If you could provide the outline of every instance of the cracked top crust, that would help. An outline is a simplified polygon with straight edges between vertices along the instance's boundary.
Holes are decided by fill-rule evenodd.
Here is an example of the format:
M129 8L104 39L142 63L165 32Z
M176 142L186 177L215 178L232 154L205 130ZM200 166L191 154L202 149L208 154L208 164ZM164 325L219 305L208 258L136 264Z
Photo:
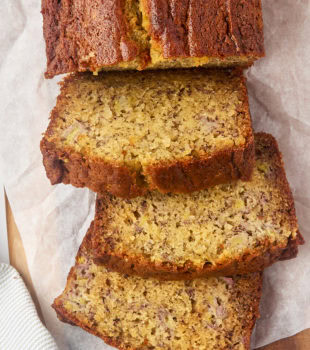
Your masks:
M263 40L263 26L260 0L214 0L210 1L200 0L88 0L42 0L42 7L44 36L46 43L47 65L46 77L50 78L58 74L88 70L96 72L102 69L134 69L205 66L249 65L256 59L264 55Z
M261 7L260 1L254 0L247 1L233 0L196 0L192 1L188 0L177 1L173 0L168 1L164 0L143 0L149 22L147 27L153 41L157 43L165 58L184 56L186 57L221 56L245 55L250 54L255 55L263 53L263 45Z

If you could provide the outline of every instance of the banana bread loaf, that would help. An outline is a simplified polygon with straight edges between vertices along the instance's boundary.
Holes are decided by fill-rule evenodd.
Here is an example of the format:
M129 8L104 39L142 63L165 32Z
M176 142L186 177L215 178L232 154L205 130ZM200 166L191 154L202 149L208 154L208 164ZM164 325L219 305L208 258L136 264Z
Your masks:
M197 279L193 281L161 281L154 279L144 279L108 271L105 267L96 265L90 257L87 247L87 235L76 258L76 264L70 271L65 290L54 302L53 306L57 313L60 320L83 328L87 331L101 338L107 343L120 349L141 350L161 349L174 350L189 350L193 349L210 350L221 350L225 349L238 350L250 349L250 336L257 316L262 284L260 273L242 277Z
M57 74L89 70L95 72L104 69L135 69L207 66L249 65L264 55L261 0L249 0L245 1L235 0L113 0L42 0L43 28L46 45L47 65L46 77L50 78Z
M241 178L248 181L252 173L254 162L254 144L245 83L241 71L208 71L204 69L178 70L136 72L106 72L95 78L92 74L82 73L65 78L56 106L52 112L50 124L41 143L43 159L47 174L52 184L63 182L79 187L88 187L96 192L109 192L114 195L128 198L143 195L149 190L158 190L164 193L170 192L183 193L190 192Z
M155 192L149 193L146 197L124 200L108 195L98 196L95 221L92 239L93 253L97 263L103 263L111 269L131 274L135 273L145 276L155 276L162 279L190 279L205 275L226 275L241 274L260 270L280 259L295 257L297 250L297 245L302 242L298 232L298 227L292 195L286 179L282 161L275 139L270 135L260 133L255 135L256 155L256 164L251 182L240 181L225 185L219 185L211 189L184 195L165 195Z

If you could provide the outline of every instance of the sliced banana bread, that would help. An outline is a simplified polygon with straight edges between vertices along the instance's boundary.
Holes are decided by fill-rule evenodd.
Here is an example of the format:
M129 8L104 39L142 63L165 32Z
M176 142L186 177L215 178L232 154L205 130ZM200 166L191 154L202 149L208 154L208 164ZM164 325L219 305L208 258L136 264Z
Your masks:
M219 183L223 183L240 178L246 180L250 178L254 163L254 144L245 83L241 71L210 71L198 70L188 70L133 72L106 72L97 77L87 73L74 75L65 79L56 106L52 112L50 124L41 143L43 159L47 174L52 184L63 182L79 187L88 187L96 192L109 192L114 195L127 198L145 194L149 190L156 189L164 193L169 192L184 193L202 189Z
M46 77L50 78L57 74L89 70L96 72L102 69L135 69L180 67L249 65L264 55L261 0L249 0L245 1L231 0L204 1L200 0L89 0L42 0L43 28L46 45L47 65Z
M149 193L146 197L124 200L108 195L98 196L95 223L92 239L93 253L99 263L103 263L111 269L131 274L135 273L145 276L153 275L163 279L190 279L203 275L228 275L246 273L260 270L280 259L295 257L297 250L297 245L301 243L292 195L286 179L282 161L275 139L270 135L260 133L255 135L256 155L256 164L251 182L240 181L225 185L219 185L213 188L191 194L177 195L165 195L155 192Z
M130 276L108 271L105 267L96 265L90 257L87 246L88 234L78 252L75 265L70 271L65 290L54 302L53 306L57 313L60 320L83 328L87 331L101 338L107 343L120 349L141 350L161 349L174 350L221 350L225 349L236 350L250 349L250 337L256 319L259 315L258 311L262 282L260 273L242 277L197 279L193 281L160 281L156 279L145 279L134 276Z

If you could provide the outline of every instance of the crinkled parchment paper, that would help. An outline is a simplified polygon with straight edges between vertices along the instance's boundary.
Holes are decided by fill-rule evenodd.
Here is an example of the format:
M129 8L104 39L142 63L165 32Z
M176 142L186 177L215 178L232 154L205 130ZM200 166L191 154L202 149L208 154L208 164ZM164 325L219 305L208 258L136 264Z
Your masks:
M47 326L55 337L60 349L101 349L108 348L102 341L77 328L59 322L50 306L53 300L63 289L69 268L73 263L76 252L93 216L94 208L94 195L86 189L78 189L63 185L51 186L45 175L39 148L41 134L47 126L49 114L59 90L57 79L45 80L43 76L45 65L45 51L42 33L42 22L39 0L2 0L0 4L0 100L0 171L25 248L30 271ZM284 158L287 174L295 198L301 233L310 242L310 32L310 0L263 0L264 13L266 57L258 62L247 72L251 109L255 129L273 133L277 138ZM301 247L298 259L275 264L265 272L263 299L261 305L261 318L257 323L252 345L257 347L290 335L310 327L310 258L310 244Z

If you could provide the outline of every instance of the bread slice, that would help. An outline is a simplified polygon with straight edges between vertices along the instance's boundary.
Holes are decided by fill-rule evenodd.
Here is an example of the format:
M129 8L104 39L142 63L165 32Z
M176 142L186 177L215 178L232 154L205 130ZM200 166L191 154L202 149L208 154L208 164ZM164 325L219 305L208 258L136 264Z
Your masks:
M41 143L43 159L47 174L52 184L63 182L79 187L88 187L94 191L101 193L107 191L114 195L128 198L143 195L148 191L156 189L164 193L170 192L183 193L190 192L241 178L245 180L249 179L254 166L254 144L245 82L241 71L210 71L198 70L182 70L149 72L107 72L95 78L92 74L78 74L65 79L56 106L52 112L50 124Z
M143 198L137 198L125 201L109 195L98 196L95 221L92 239L93 253L98 263L103 263L111 269L131 274L136 273L143 276L155 276L162 279L190 279L205 275L225 275L242 274L260 270L281 259L294 257L297 253L297 245L301 243L292 195L286 179L282 161L275 139L270 135L260 133L255 135L256 155L256 165L251 182L240 181L226 185L220 185L207 190L185 195L164 195L154 192Z
M42 0L43 28L46 45L47 65L46 77L50 78L58 74L89 70L95 72L104 69L145 69L181 67L250 65L257 59L264 56L261 0L249 0L241 2L234 0L203 1L199 0L166 1L158 0L74 0Z
M221 350L226 349L237 350L250 349L250 337L255 321L259 314L258 309L262 284L261 275L257 273L248 276L228 278L216 278L200 279L192 281L160 281L156 279L145 279L138 277L125 275L109 271L103 266L97 266L89 256L87 235L78 253L75 266L70 271L64 292L55 300L53 306L61 320L80 327L101 338L107 343L120 349L141 350L161 349L186 350L196 349Z

